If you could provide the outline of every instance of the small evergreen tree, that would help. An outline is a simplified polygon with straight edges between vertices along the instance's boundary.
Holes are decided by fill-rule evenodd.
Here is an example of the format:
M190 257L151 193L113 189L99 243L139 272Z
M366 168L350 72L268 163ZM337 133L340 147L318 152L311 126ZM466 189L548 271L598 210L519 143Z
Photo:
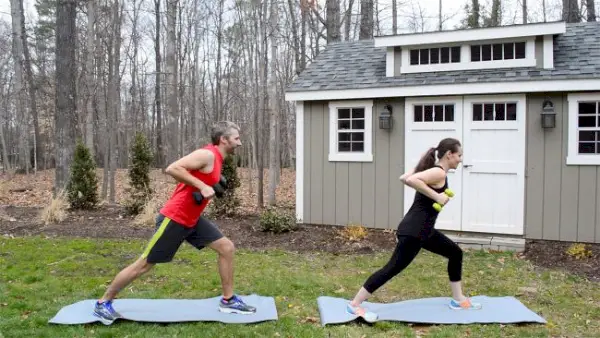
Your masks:
M70 177L67 186L68 198L71 208L76 209L92 209L98 204L98 194L97 190L98 180L96 174L96 166L89 150L80 139L78 140L75 148L73 161L70 170Z
M222 174L227 181L227 188L222 198L213 198L211 204L212 202L211 210L214 215L219 216L229 216L235 214L240 204L239 198L236 194L236 190L241 184L237 174L237 159L235 155L228 155L223 163Z
M137 214L141 211L153 192L150 186L150 166L153 160L153 155L149 145L145 136L142 132L137 132L130 150L130 159L131 163L128 171L129 179L129 186L128 191L129 199L126 203L126 208L129 214Z

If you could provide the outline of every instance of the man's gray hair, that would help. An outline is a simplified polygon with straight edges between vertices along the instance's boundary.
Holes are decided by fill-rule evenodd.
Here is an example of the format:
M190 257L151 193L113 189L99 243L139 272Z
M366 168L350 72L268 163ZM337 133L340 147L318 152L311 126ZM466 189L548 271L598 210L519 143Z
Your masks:
M220 121L212 125L211 132L211 140L214 145L218 145L220 140L221 136L229 137L232 133L233 128L239 132L240 130L239 126L232 122L228 121Z

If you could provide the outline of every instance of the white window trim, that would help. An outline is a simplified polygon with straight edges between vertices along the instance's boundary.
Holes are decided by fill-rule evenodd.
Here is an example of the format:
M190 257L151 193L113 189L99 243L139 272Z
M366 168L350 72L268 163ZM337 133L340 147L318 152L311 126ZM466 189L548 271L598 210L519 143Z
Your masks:
M526 55L525 59L492 60L488 61L471 61L470 52L470 45L519 42L524 40L520 38L507 40L503 39L486 41L474 41L471 43L461 45L461 55L460 62L456 63L444 63L421 65L410 65L410 48L406 48L402 49L402 60L401 73L410 73L429 72L444 71L467 70L493 69L502 68L536 67L537 63L535 45L535 37L526 39L525 51ZM448 46L417 46L421 48L446 47ZM456 46L454 43L452 46Z
M580 101L589 100L600 101L600 92L594 92L592 93L588 93L568 94L568 145L567 150L566 165L600 165L600 155L582 155L578 154L578 104Z
M335 101L329 102L329 121L330 125L329 132L329 151L328 160L331 162L373 162L372 146L373 104L373 100L353 100L351 101ZM360 153L339 153L337 150L337 109L342 108L355 108L360 107L365 109L364 152Z

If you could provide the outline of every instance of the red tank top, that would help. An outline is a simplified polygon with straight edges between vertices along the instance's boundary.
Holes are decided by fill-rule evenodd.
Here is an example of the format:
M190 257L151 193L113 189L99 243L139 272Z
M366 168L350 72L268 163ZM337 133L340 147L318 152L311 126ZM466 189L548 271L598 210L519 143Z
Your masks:
M173 194L160 211L160 213L174 221L186 227L194 227L210 200L205 198L199 206L195 201L192 193L199 190L194 187L182 183L178 183ZM212 172L208 174L195 170L189 170L192 175L206 184L212 186L219 182L221 173L223 158L218 148L211 144L201 149L207 149L213 152L215 157Z

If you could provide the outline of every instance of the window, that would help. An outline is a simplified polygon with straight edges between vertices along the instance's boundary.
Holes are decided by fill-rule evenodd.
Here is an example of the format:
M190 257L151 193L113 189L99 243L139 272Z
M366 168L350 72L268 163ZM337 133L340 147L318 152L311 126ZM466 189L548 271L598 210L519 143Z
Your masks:
M372 153L372 101L340 101L338 102L330 102L329 107L330 124L329 147L329 161L364 162L372 162L373 158Z
M522 59L526 58L526 42L512 42L510 43L499 43L491 44L471 45L471 62L490 61L503 60Z
M595 94L575 94L569 95L568 114L569 118L568 139L568 149L567 164L574 165L600 165L600 93Z
M473 104L472 109L472 121L516 121L517 117L517 102L497 102L495 103L477 103Z
M414 49L410 51L410 65L420 65L452 63L459 63L461 58L460 59L460 54L461 46L455 46L453 47L430 48L422 49Z
M414 115L413 120L415 122L454 122L454 104L436 104L434 105L414 105L413 112Z

